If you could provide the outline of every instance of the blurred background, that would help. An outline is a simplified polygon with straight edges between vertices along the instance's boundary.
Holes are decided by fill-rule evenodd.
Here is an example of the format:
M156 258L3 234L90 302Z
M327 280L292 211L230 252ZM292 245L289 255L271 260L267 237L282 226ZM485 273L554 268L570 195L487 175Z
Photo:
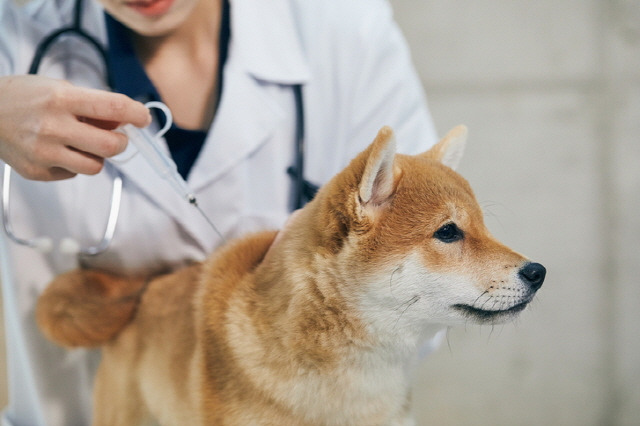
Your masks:
M488 227L501 241L548 267L547 279L534 302L515 323L493 327L467 327L450 330L440 350L423 362L414 387L414 403L418 425L608 425L640 425L640 2L636 0L474 0L392 0L396 18L409 42L440 135L458 123L466 123L471 133L460 171L469 180L485 212Z
M534 302L515 323L492 327L469 326L451 329L441 348L423 362L414 384L414 408L418 425L479 425L504 426L527 425L598 426L640 425L640 2L636 0L391 0L397 19L411 45L414 61L424 84L436 126L441 135L456 124L465 123L470 131L468 146L460 171L473 186L485 212L488 226L499 239L548 268L547 279ZM6 401L6 388L0 385L0 406ZM5 369L0 369L0 384L6 383Z

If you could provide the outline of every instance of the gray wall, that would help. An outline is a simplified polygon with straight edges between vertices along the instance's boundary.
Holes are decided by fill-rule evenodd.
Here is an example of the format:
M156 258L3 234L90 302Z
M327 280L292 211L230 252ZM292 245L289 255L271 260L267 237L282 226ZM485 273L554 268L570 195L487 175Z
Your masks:
M485 0L392 0L396 17L410 43L414 59L426 89L430 107L440 134L461 122L470 128L469 146L460 169L474 187L490 229L502 241L548 267L547 279L533 305L512 325L451 329L442 347L421 366L413 397L419 425L640 425L640 233L640 1L551 0L527 1Z

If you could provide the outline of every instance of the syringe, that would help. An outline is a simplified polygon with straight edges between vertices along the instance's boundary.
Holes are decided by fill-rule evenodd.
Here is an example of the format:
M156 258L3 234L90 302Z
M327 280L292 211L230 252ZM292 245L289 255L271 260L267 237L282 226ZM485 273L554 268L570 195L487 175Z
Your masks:
M202 210L197 203L196 197L178 171L175 163L160 147L155 137L151 135L147 129L142 129L129 124L119 127L128 137L130 142L134 144L138 151L146 160L158 175L168 182L180 196L184 198L197 209L221 239L225 242L225 239L213 223ZM171 119L171 115L167 115L167 120ZM168 109L164 111L167 114ZM148 103L147 106L152 107Z

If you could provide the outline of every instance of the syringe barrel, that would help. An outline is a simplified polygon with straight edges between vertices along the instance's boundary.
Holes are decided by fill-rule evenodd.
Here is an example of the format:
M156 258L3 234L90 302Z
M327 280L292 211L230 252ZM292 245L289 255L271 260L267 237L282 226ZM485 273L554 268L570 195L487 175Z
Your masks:
M164 152L155 139L148 130L138 128L130 124L127 124L121 127L123 131L128 137L130 142L134 144L139 152L147 161L160 177L168 181L171 185L182 197L186 197L188 201L192 194L184 180L178 172L175 162Z
M160 175L169 174L177 171L177 167L173 161L164 153L148 130L138 128L130 124L127 124L121 127L124 132L128 137L130 142L134 144L139 152Z

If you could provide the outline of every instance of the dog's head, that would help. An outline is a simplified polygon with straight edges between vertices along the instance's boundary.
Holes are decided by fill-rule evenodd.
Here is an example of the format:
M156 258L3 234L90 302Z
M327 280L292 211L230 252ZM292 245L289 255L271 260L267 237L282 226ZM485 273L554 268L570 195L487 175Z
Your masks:
M494 239L484 225L482 212L467 181L453 170L460 160L468 132L464 126L458 126L426 153L414 156L396 154L394 136L390 127L381 129L374 142L321 190L306 212L307 224L315 230L306 234L307 241L312 240L318 248L316 258L330 259L331 268L350 285L340 290L356 301L366 321L382 331L403 328L421 329L430 324L450 325L469 321L479 323L499 323L513 318L526 307L542 284L545 276L544 267L527 259Z

